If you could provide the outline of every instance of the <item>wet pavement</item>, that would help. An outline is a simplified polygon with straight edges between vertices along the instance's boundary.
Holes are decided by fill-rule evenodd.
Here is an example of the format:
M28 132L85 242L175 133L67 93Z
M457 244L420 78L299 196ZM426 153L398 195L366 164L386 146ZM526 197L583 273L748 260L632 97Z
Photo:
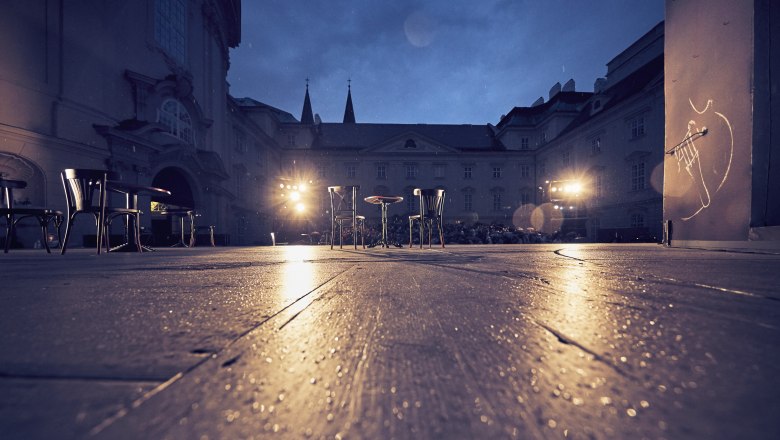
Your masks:
M64 256L30 250L0 256L0 439L99 438L112 439L369 438L611 438L780 439L780 255L662 248L657 245L547 245L449 246L445 249L333 249L315 246L167 249L148 254L94 255L88 250L71 250Z

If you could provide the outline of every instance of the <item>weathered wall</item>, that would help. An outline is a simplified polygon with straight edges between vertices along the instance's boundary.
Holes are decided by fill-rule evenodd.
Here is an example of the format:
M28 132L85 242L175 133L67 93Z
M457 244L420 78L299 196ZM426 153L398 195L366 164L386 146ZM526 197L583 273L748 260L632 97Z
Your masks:
M734 241L747 240L751 220L752 186L751 165L753 146L754 6L754 1L710 0L666 0L665 51L666 151L674 150L674 154L666 154L664 162L664 218L674 221L674 240ZM706 128L706 135L696 135Z

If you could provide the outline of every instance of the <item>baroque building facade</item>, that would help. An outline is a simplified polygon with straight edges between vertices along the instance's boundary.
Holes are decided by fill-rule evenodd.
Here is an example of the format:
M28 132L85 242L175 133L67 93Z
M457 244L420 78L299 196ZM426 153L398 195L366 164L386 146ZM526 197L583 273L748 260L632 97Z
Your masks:
M247 218L256 219L261 208L256 190L266 171L269 139L240 113L228 93L229 50L240 43L241 0L174 0L57 2L34 0L27 2L8 2L0 19L0 97L0 175L5 178L26 180L29 186L18 193L18 202L64 209L65 201L59 172L66 168L90 168L117 171L124 181L170 189L173 196L157 200L161 203L195 208L199 214L198 224L217 226L218 238L246 243L257 241L261 232L255 221L253 230ZM176 224L172 219L143 215L143 227L158 245L176 235ZM78 245L83 237L95 233L89 221L79 221L71 243ZM35 236L20 224L20 242L27 247ZM141 208L149 214L151 199L141 196Z
M155 202L193 208L199 213L198 224L216 226L218 243L242 245L271 243L270 233L290 226L303 233L326 230L328 223L327 185L360 185L362 196L381 194L403 195L406 201L390 208L390 214L406 215L416 210L413 188L445 188L447 195L445 217L448 222L497 224L544 231L570 230L591 240L633 239L660 235L661 197L655 184L663 148L663 23L656 27L608 64L607 78L598 80L594 92L577 92L573 81L553 87L546 101L541 99L529 107L515 107L494 125L401 124L360 124L349 88L343 122L322 122L312 111L307 87L301 119L251 98L232 98L227 81L230 48L240 44L240 0L174 0L53 2L34 0L10 3L0 18L0 97L0 177L26 180L29 186L16 194L18 203L64 209L65 201L59 175L64 168L98 168L118 172L125 181L169 189L173 196L154 200L142 195L141 208L148 214ZM177 235L177 224L170 218L145 214L142 219L146 239L159 246ZM571 213L550 193L554 181L579 181L584 189ZM302 215L292 212L286 185L307 184L308 207ZM71 243L85 243L94 230L89 221L79 221ZM38 234L31 225L18 230L21 245L32 246ZM379 222L379 209L368 204L359 207L371 222Z

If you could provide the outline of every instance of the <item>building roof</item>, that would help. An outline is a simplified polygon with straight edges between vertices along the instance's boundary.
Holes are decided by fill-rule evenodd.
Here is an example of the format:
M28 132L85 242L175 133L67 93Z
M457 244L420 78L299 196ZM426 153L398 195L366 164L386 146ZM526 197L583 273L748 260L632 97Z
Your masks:
M264 110L274 115L280 123L298 123L299 121L290 113L248 97L240 98L231 97L241 109L242 108L248 109L252 108L257 109Z
M313 145L313 149L364 149L374 147L398 137L418 135L446 147L459 149L463 151L492 151L505 149L495 137L492 128L488 125L456 125L434 124L414 124L332 123L323 123L318 125L316 140Z
M590 102L585 106L577 117L565 128L561 134L571 131L584 124L595 116L612 108L640 93L662 76L664 72L664 56L660 55L601 93L593 96ZM593 111L593 105L600 101L602 103L601 109L597 111Z
M540 122L548 115L557 112L566 111L575 112L579 111L581 107L594 93L589 92L562 92L556 94L548 101L539 105L528 107L514 107L508 114L501 118L496 127L503 128L507 126L534 126Z

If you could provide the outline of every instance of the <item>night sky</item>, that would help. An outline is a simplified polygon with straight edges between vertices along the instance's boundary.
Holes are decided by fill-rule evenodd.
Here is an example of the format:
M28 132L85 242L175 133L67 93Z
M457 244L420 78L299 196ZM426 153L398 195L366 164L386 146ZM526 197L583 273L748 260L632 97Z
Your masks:
M307 77L314 112L325 122L342 122L349 78L357 122L405 123L494 124L515 106L528 106L541 96L546 98L553 83L575 79L577 91L592 91L595 78L606 75L606 63L662 20L664 15L664 0L448 0L418 1L341 0L319 1L286 0L242 1L242 39L239 47L231 51L230 94L236 97L250 97L289 112L300 119Z

